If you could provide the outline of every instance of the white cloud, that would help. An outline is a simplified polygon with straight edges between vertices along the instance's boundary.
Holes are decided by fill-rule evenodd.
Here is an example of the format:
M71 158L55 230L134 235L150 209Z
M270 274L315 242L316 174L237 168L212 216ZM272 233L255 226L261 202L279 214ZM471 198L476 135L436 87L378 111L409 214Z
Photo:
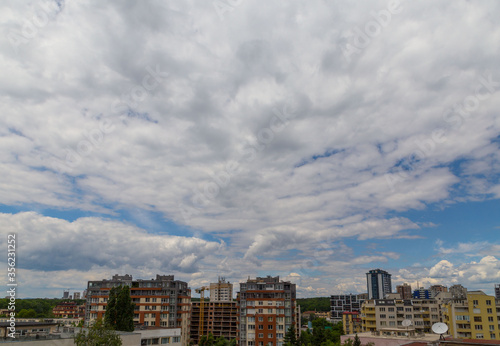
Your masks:
M342 52L352 38L348 33L372 20L370 13L387 7L386 0L350 4L331 2L241 3L221 19L211 3L151 1L148 5L91 1L67 2L60 10L51 5L48 22L39 26L29 40L22 36L23 25L40 9L28 0L0 8L5 23L0 36L0 62L5 73L0 85L4 112L0 120L0 203L26 210L65 209L116 215L121 211L138 211L131 217L145 228L97 218L83 218L70 222L25 213L1 217L12 230L14 219L25 227L20 231L39 241L21 244L29 255L23 260L34 269L89 270L95 266L129 265L201 273L206 262L233 273L232 262L255 274L240 258L272 270L289 251L326 264L336 255L350 252L338 244L346 239L414 239L422 236L421 226L430 225L393 214L434 204L499 197L498 176L500 161L497 138L500 131L498 81L496 55L500 34L496 19L500 9L497 3L451 5L441 0L431 7L417 2L406 2L383 31L348 62ZM153 211L173 222L208 236L222 237L232 244L217 259L207 255L221 244L199 239L150 234L158 225L146 216ZM361 266L373 260L391 263L400 256L389 249L352 258ZM463 106L479 85L483 99L466 115L448 111L456 104ZM122 251L99 247L100 253L87 243L93 238L119 242ZM480 244L442 249L442 254L482 251ZM136 245L168 256L131 256ZM456 22L467 22L467 29L457 27ZM23 42L12 43L12 32ZM488 89L481 80L492 79ZM292 268L284 266L283 273L290 273ZM58 245L60 250L48 255Z
M17 254L21 268L48 272L52 271L71 270L88 271L95 267L100 267L112 269L127 266L138 268L159 268L164 271L175 271L192 272L196 270L198 266L197 261L224 248L223 244L195 238L155 234L148 234L143 230L132 225L93 217L81 218L71 222L65 220L43 216L33 212L13 214L0 214L0 226L5 233L17 235ZM3 246L7 240L2 239Z

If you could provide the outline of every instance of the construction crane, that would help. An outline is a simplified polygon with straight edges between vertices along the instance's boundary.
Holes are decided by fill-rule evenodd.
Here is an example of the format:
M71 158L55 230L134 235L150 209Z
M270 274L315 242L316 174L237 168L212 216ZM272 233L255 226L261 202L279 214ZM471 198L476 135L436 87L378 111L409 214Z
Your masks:
M202 286L201 288L195 289L195 292L200 294L200 312L199 331L199 337L200 339L203 335L203 324L204 318L203 320L204 314L204 291L206 290L210 290L209 286Z

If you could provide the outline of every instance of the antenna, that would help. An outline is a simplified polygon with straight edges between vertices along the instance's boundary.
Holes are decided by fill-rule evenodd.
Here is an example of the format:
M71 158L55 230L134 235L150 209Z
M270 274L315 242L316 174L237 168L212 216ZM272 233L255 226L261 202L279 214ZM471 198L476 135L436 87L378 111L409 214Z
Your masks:
M440 340L444 340L443 334L444 334L448 331L448 327L445 323L439 322L434 324L433 324L431 328L433 332L440 335Z

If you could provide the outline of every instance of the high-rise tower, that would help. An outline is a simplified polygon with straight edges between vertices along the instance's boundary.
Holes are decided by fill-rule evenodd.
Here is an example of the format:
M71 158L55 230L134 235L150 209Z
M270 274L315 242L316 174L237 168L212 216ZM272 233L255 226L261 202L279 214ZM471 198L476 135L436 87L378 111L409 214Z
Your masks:
M367 278L367 287L369 299L383 299L386 294L392 292L391 275L387 272L380 269L376 269L374 270L370 270L367 274L366 272Z

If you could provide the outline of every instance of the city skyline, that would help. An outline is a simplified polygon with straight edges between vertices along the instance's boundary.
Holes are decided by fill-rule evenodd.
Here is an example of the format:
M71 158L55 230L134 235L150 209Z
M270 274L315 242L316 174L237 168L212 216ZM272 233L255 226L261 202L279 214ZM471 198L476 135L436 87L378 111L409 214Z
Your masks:
M500 280L500 116L500 76L497 63L500 47L500 3L491 0L479 3L436 1L431 4L400 1L327 2L318 0L256 3L249 1L114 3L94 1L75 2L41 0L0 4L4 28L0 41L0 58L4 73L0 83L3 114L0 118L0 214L0 247L7 249L7 234L16 233L16 273L18 297L60 297L63 290L84 290L86 282L126 274L149 280L155 272L174 276L194 289L205 286L223 276L232 283L244 282L247 277L276 276L297 284L297 298L366 292L366 272L378 267L392 274L392 289L403 283L422 286L459 284L491 295ZM7 262L2 260L0 270L7 273ZM1 281L6 288L7 274Z

